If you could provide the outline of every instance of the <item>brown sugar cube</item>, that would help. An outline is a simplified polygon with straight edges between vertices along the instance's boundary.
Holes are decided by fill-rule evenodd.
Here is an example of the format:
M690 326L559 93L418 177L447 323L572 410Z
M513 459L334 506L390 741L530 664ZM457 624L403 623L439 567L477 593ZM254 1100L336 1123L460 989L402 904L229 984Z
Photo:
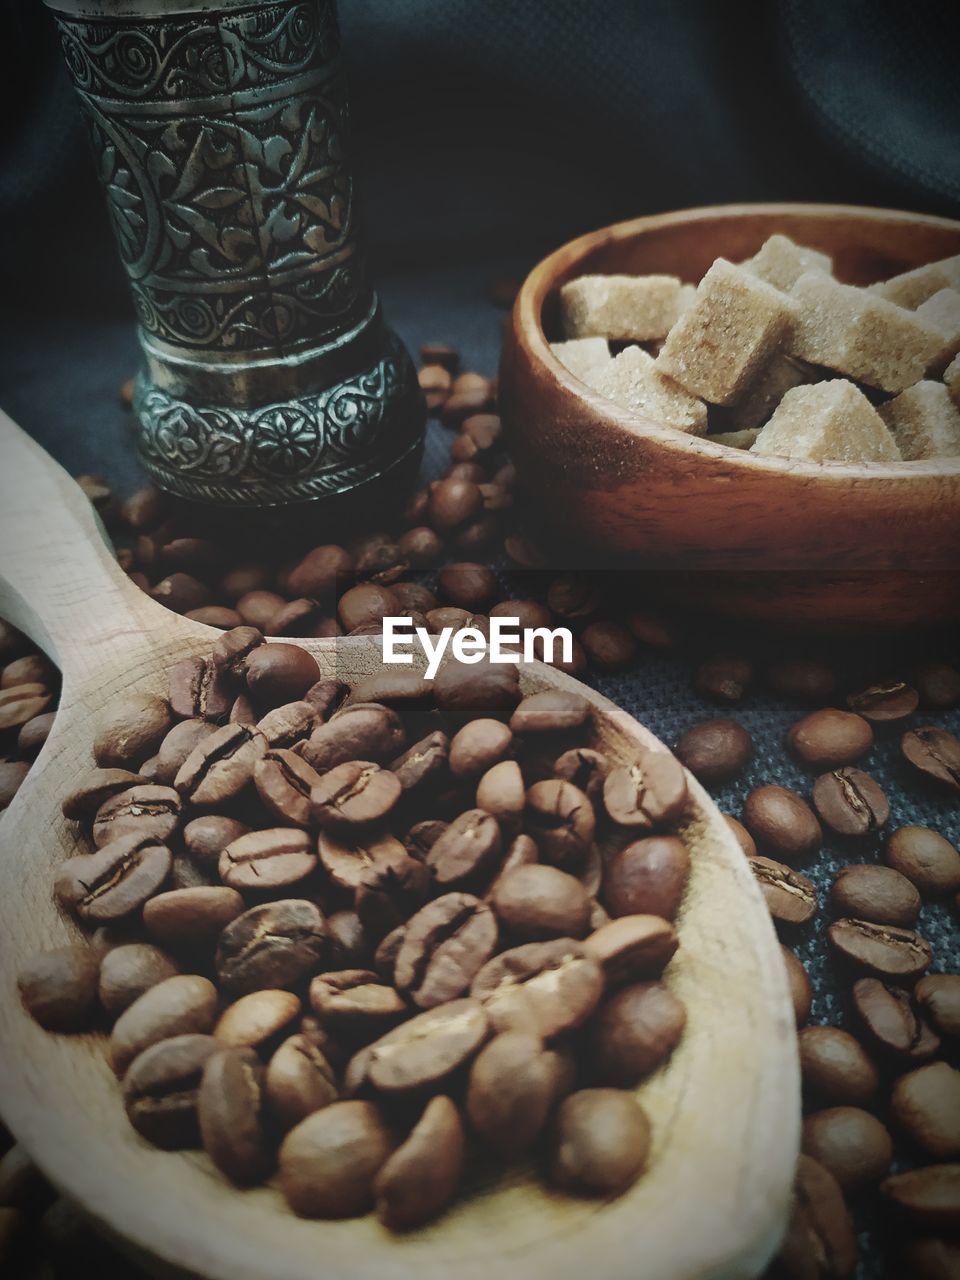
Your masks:
M943 346L942 336L906 310L867 291L839 283L820 272L806 272L796 283L789 294L799 305L799 317L790 337L790 353L814 364L823 365L873 387L896 393L920 380Z
M954 404L945 385L934 381L921 381L880 407L878 412L892 434L903 458L909 460L960 456L960 409Z
M733 448L744 450L750 450L760 433L760 427L714 434L707 437L712 441Z
M960 290L949 288L940 291L919 306L914 313L921 322L943 335L943 345L941 351L930 367L930 371L937 372L945 368L960 351Z
M594 388L615 403L652 421L694 435L705 435L708 425L706 405L659 372L654 359L639 346L631 346L621 352L590 382Z
M612 359L606 337L585 337L550 344L551 352L569 372L591 385L590 376L612 363Z
M776 351L763 365L728 412L728 421L733 429L746 430L763 425L769 418L786 392L796 386L819 381L819 374L812 366Z
M828 255L796 243L784 234L774 234L767 239L757 253L743 263L743 267L775 287L787 291L806 270L819 270L829 275L833 270L833 261Z
M870 286L870 291L887 300L907 309L914 309L938 292L946 288L960 288L960 255L940 260L895 276L887 280Z
M797 311L792 299L746 270L719 257L700 281L694 303L671 330L657 359L658 370L693 394L715 404L731 404L792 327Z
M631 276L623 275L584 275L564 285L560 292L561 311L565 335L569 338L599 336L614 340L643 341L660 339L666 336L692 298L694 287L682 285L678 278L670 275Z
M813 461L835 461L863 463L899 461L900 455L892 436L878 413L859 389L846 380L833 380L794 388L787 393L752 447L752 452Z
M960 406L960 355L957 355L944 372L944 382L954 403Z

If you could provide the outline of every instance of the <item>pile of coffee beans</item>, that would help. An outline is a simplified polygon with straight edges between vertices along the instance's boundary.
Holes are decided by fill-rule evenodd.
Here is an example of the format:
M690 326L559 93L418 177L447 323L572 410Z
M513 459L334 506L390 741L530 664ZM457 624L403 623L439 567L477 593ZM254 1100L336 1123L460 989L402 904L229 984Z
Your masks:
M690 873L687 847L677 834L688 811L686 772L672 755L639 747L626 762L605 757L586 697L555 689L522 696L516 665L447 663L433 682L387 667L352 684L325 677L308 651L245 626L225 632L209 655L185 659L170 670L168 697L132 693L111 705L94 728L94 766L61 804L91 849L61 863L53 889L58 903L89 935L89 941L38 954L18 976L22 1003L42 1027L63 1033L111 1025L107 1049L130 1121L142 1138L166 1149L202 1146L223 1176L241 1188L273 1177L296 1214L338 1218L375 1210L390 1229L409 1229L439 1214L456 1194L474 1147L511 1159L536 1151L549 1181L571 1192L608 1196L622 1192L646 1169L651 1125L631 1089L667 1060L684 1033L687 1012L661 977L679 943L673 923Z
M15 628L0 619L0 813L7 808L28 774L32 763L44 744L54 721L59 694L60 676L53 664Z

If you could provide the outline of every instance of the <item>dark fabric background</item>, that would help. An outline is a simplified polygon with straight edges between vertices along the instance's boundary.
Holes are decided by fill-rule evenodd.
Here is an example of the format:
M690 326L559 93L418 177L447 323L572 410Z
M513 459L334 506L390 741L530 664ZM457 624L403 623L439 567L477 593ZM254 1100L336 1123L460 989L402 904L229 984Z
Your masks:
M960 92L957 5L937 0L748 0L743 4L704 0L340 0L351 77L358 177L364 190L367 236L389 318L414 351L426 339L448 340L463 351L465 366L495 372L501 317L484 299L492 275L518 273L565 238L614 219L691 204L762 199L846 200L952 213L960 211ZM50 19L37 0L0 0L0 298L0 403L73 471L98 471L123 491L139 481L128 428L115 394L138 357L129 306L76 111L59 62ZM598 686L667 741L716 710L691 692L688 657L645 658L630 673L598 679ZM782 733L801 711L756 692L735 713L756 737L757 755L744 777L717 795L723 809L736 814L749 787L773 779L807 792L810 779L783 756ZM885 735L866 763L891 795L894 826L922 822L960 841L958 806L911 783L898 759L894 735ZM825 911L814 928L789 940L810 965L817 1021L843 1021L843 995L824 953ZM829 652L853 687L904 664L870 638ZM936 945L938 970L960 968L954 917L941 906L925 908L920 928ZM832 840L811 873L824 894L840 862L879 857L875 843L855 851ZM951 639L911 636L902 644L913 653L959 654ZM881 1276L879 1235L864 1238L863 1278ZM446 454L442 431L431 428L425 473L435 474ZM761 643L761 657L809 647L795 636ZM957 731L960 715L938 718ZM862 1212L861 1226L879 1226Z

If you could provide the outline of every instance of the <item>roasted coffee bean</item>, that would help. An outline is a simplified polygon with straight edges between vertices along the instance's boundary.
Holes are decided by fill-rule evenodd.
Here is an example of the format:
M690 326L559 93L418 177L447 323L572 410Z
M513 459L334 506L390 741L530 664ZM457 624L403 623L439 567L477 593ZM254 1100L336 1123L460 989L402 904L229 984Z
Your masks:
M423 568L433 566L442 558L444 550L443 540L428 526L419 526L408 530L399 538L398 549L402 557L414 568ZM410 605L396 592L401 609L408 610ZM421 608L420 612L427 612Z
M427 862L437 884L445 888L481 879L490 873L497 862L502 848L502 837L496 819L482 809L470 809L458 816L432 846L427 856Z
M831 1026L811 1026L801 1030L798 1036L798 1046L804 1092L827 1104L846 1104L856 1106L870 1106L877 1094L879 1087L879 1077L876 1067L858 1040L847 1031Z
M121 517L133 530L139 532L154 529L166 518L170 503L170 496L153 486L145 486L133 492L121 505Z
M228 996L236 997L258 989L295 986L318 970L325 952L325 932L323 916L314 903L301 899L289 899L272 902L251 908L229 924L221 935L216 954L216 967L221 987Z
M482 613L500 594L496 576L484 565L473 562L462 561L449 563L441 569L438 576L438 589L440 598L446 602L474 613Z
M669 921L650 914L634 914L606 922L591 932L584 942L585 950L600 964L608 989L642 979L659 976L678 948L677 934Z
M908 1219L912 1226L927 1231L955 1233L960 1225L960 1163L944 1163L911 1170L888 1178L880 1187L881 1194L889 1204Z
M311 981L309 996L311 1006L325 1029L336 1037L354 1043L367 1043L381 1035L407 1015L408 1009L403 999L394 988L381 983L375 973L369 970L355 969L320 974Z
M479 970L492 956L498 941L497 922L489 906L469 894L455 892L443 895L422 908L406 924L394 964L393 979L398 990L408 995L419 1008L428 1009L459 997L467 990Z
M144 760L157 752L172 723L169 705L165 700L151 694L128 694L111 702L98 718L95 729L93 751L97 765L103 768L135 768Z
M189 611L184 616L190 620L223 630L229 630L243 624L243 620L236 610L224 606L208 605Z
M397 713L388 707L375 703L358 703L342 708L326 723L317 728L302 748L302 756L317 772L325 772L354 759L371 760L380 763L393 758L403 749L405 742L404 730Z
M603 875L603 903L613 917L648 914L672 920L676 915L689 877L690 859L686 847L680 839L670 836L652 836L634 842L618 852L607 862Z
M757 855L758 850L756 843L751 835L739 820L729 815L723 814L722 816L728 828L733 835L743 853L749 858Z
M552 1106L556 1103L561 1074L558 1054L547 1049L537 1035L518 1030L497 1035L483 1047L471 1067L466 1098L467 1115L474 1131L485 1145L506 1158L515 1158L531 1147L542 1131Z
M815 814L802 798L794 792L782 786L771 784L756 788L747 795L743 811L743 823L764 850L789 861L810 857L819 850L822 842L822 830Z
M271 620L285 603L284 597L272 590L254 589L240 596L236 602L236 609L245 624L261 633L265 632Z
M224 573L218 585L219 591L232 602L253 591L266 589L272 580L271 570L261 561L241 561Z
M868 864L844 866L836 875L830 901L839 915L852 917L878 924L888 924L909 928L916 923L921 905L920 893L908 879L892 868Z
M630 631L620 622L610 619L596 619L589 622L580 634L580 642L590 663L601 671L613 671L620 670L630 665L636 657L638 645Z
M256 1185L268 1176L275 1162L264 1111L264 1068L253 1049L232 1048L211 1056L205 1061L197 1098L197 1114L203 1147L215 1166L230 1182L239 1187Z
M17 979L19 994L24 1007L36 1022L49 1031L66 1032L86 1029L92 1022L96 1011L98 991L99 964L93 952L87 946L73 945L37 952L21 967Z
M405 921L423 904L429 894L431 881L429 869L420 861L409 856L399 842L393 842L388 850L380 850L369 865L361 873L353 904L365 930L371 938L379 939Z
M232 704L233 696L227 671L212 659L197 656L184 659L171 669L169 677L169 704L175 715L187 718L195 718L220 723L226 720Z
M891 1138L883 1124L869 1112L853 1106L835 1106L809 1115L803 1120L802 1147L804 1153L816 1160L833 1174L841 1188L847 1194L855 1193L879 1182L889 1171L893 1155Z
M838 834L845 836L862 836L872 834L885 824L890 814L889 803L884 793L874 779L860 769L845 767L822 775L816 779L812 792L813 805L822 823Z
M85 772L80 780L61 802L61 809L65 817L76 820L93 816L104 802L117 794L145 781L141 775L125 769L109 769L93 768Z
M294 596L304 596L320 600L330 597L353 570L353 558L343 547L329 544L318 546L308 553L287 573L285 587Z
M186 974L172 976L150 987L127 1008L116 1021L109 1042L109 1058L115 1074L121 1078L135 1058L151 1046L171 1037L195 1033L204 1034L210 1032L214 1024L217 1006L217 991L213 984L203 976Z
M935 726L922 726L905 733L901 739L901 752L908 763L924 776L954 792L960 791L960 741L953 735Z
M604 1195L620 1193L633 1183L645 1169L651 1144L650 1124L645 1113L631 1093L617 1089L584 1089L570 1095L561 1104L554 1120L549 1171L550 1180L565 1189L587 1194Z
M393 584L392 588L403 613L415 613L424 615L431 609L437 607L437 599L433 592L423 585L416 582L399 582Z
M570 572L561 574L552 579L547 590L547 603L550 609L561 618L569 620L586 618L597 611L602 602L601 590L592 576Z
M926 975L918 981L913 991L914 1000L924 1015L941 1035L950 1038L960 1037L960 975L950 974Z
M274 613L264 627L264 633L266 637L293 636L331 637L342 633L336 620L327 615L323 606L311 599L303 597L289 601Z
M181 806L179 794L170 787L145 784L134 786L106 801L97 812L93 826L93 842L99 850L124 836L136 836L142 840L148 839L155 844L168 844L179 826Z
M516 942L532 942L564 937L581 938L588 930L591 905L589 896L578 879L554 867L534 864L520 867L499 877L491 899L496 916Z
M197 537L176 537L167 542L161 547L160 558L162 568L168 572L181 571L189 573L206 582L215 581L224 570L226 558L225 551L220 545L208 539Z
M394 982L396 960L405 935L406 925L402 924L394 929L383 938L376 948L374 955L374 965L378 974L389 982Z
M809 977L804 966L795 953L785 946L781 946L781 952L785 967L788 983L789 992L794 1011L796 1024L799 1028L806 1023L810 1014L812 1003L812 989Z
M548 689L525 697L518 706L511 717L510 726L515 733L533 733L571 731L582 727L591 717L590 703L581 695L572 691L556 689Z
M589 1028L590 1060L599 1078L606 1083L631 1086L664 1062L680 1040L686 1024L686 1011L682 1003L661 982L649 981L628 986L615 993L602 1003Z
M899 988L886 985L875 978L862 978L854 984L852 992L855 1011L869 1041L876 1048L902 1059L920 1063L933 1058L940 1049L940 1041L923 1020L913 1011L908 994Z
M172 866L168 884L170 892L203 887L214 887L215 876L212 870L205 869L187 854L177 853L173 856Z
M256 722L256 728L266 739L271 749L288 749L300 743L315 728L318 716L316 705L304 699L284 704L268 712Z
M101 1003L111 1018L116 1019L149 989L180 972L174 960L158 947L143 943L131 943L114 947L105 954L100 962L98 995Z
M728 719L705 720L683 734L676 744L675 753L680 762L702 782L708 785L720 784L734 777L743 770L753 753L753 741L747 730L736 721Z
M313 1044L307 1036L296 1034L285 1040L271 1057L267 1069L265 1081L266 1102L272 1119L285 1132L314 1112L336 1101L339 1097L335 1070L321 1049Z
M362 967L368 964L372 957L370 941L356 912L351 910L341 910L329 915L326 921L331 962L336 967Z
M311 793L312 821L325 830L343 831L370 826L383 820L395 806L401 794L401 784L396 775L370 761L354 760L337 766L323 774Z
M803 702L821 704L828 703L836 687L836 680L833 672L823 664L807 659L785 659L771 664L765 671L765 681L770 689L781 696Z
M19 686L45 685L51 687L58 679L58 674L48 659L39 653L31 653L17 659L4 666L0 680L0 689L6 690Z
M45 744L55 722L56 712L52 711L41 714L36 714L21 727L17 737L17 749L20 754L31 759L37 755Z
M405 847L394 837L388 835L369 839L363 843L321 832L318 841L319 860L324 869L337 886L354 892L360 885L366 872L386 862L401 862L406 853Z
M759 883L764 899L773 919L786 924L801 925L809 922L816 913L818 903L816 889L810 880L786 865L758 855L749 859L752 870Z
M138 1133L155 1146L168 1150L200 1147L201 1143L197 1111L197 1097L203 1071L207 1062L224 1048L213 1037L202 1034L177 1034L150 1045L132 1062L123 1082L123 1093L128 1118Z
M469 479L447 478L434 483L430 488L428 504L428 516L430 524L440 533L450 531L477 517L483 508L483 496L477 484Z
M586 795L571 783L558 779L547 779L533 784L526 793L525 819L529 832L535 841L543 860L565 869L579 870L583 865L595 833L596 818L592 802Z
M868 721L859 715L830 708L825 708L811 713L790 727L786 735L785 742L790 751L804 763L817 768L834 768L855 763L872 748L874 738L873 731Z
M459 1189L465 1159L465 1137L459 1113L454 1103L441 1094L428 1102L420 1119L407 1138L382 1166L374 1182L377 1216L384 1225L394 1230L407 1230L423 1224L438 1215L455 1197Z
M206 947L214 942L225 927L245 910L245 903L236 889L213 885L180 888L156 895L144 905L143 918L147 931L160 942L174 949L199 946Z
M731 704L740 702L753 682L754 674L752 665L745 657L725 653L705 660L695 669L694 686L699 693L712 700Z
M176 613L182 615L210 603L210 589L198 579L188 573L176 572L163 578L155 584L149 593L154 600Z
M674 822L681 817L687 807L687 781L683 766L671 753L659 748L644 749L640 748L632 765L612 768L604 783L603 796L606 809L613 821L621 825L649 828Z
M603 754L590 748L575 747L561 754L554 763L553 772L555 778L572 784L585 794L595 803L602 797L603 785L611 765Z
M244 666L247 688L257 705L277 705L302 699L305 692L321 679L322 672L313 656L298 646L275 642L260 645L252 650L245 659Z
M52 703L53 697L43 684L23 684L0 692L0 732L20 728L45 711Z
M362 1050L347 1072L350 1081L367 1081L376 1089L386 1094L405 1093L437 1085L472 1058L489 1033L489 1023L482 1003L478 999L465 998L452 1001L421 1013Z
M436 730L420 740L391 762L390 769L397 777L405 796L439 783L446 775L449 749L449 740L443 731Z
M424 860L435 842L450 824L440 819L429 819L422 822L416 823L407 831L403 843L410 855L420 860Z
M381 623L385 616L397 616L399 611L397 600L390 588L371 582L366 582L350 588L339 599L337 611L338 619L345 632L349 633L355 629Z
M801 1154L798 1160L792 1211L786 1234L769 1274L777 1280L852 1280L857 1266L857 1238L853 1222L836 1179L828 1170L807 1155Z
M418 381L423 394L428 414L436 414L443 406L450 394L452 383L451 372L439 363L428 363L418 372Z
M172 858L170 848L156 843L149 834L143 837L136 835L123 836L90 855L77 855L60 864L54 886L55 896L62 906L75 913L82 922L96 924L118 920L139 910L147 900L160 889L170 873Z
M885 845L884 856L888 865L898 871L913 883L924 898L940 898L960 891L960 853L946 838L929 828L908 825L889 834Z
M855 712L869 721L876 723L886 723L899 721L908 718L917 708L920 701L918 691L902 681L892 681L871 686L846 698L848 706Z
M479 971L471 987L471 994L483 1003L492 1028L497 1031L525 1030L549 1039L577 1029L594 1011L603 993L604 981L600 966L583 944L573 939L556 939L551 941L524 944L495 956Z
M857 919L842 919L833 923L828 930L829 941L838 954L857 965L881 976L892 977L913 977L923 972L932 963L932 951L928 942L917 933L890 925L880 925Z
M373 1184L377 1174L395 1148L395 1140L385 1125L376 1106L366 1101L335 1102L309 1116L288 1133L279 1151L279 1177L281 1190L293 1211L303 1218L348 1218L366 1213L374 1204Z
M249 828L244 824L233 818L212 814L202 816L194 819L184 827L183 836L186 847L201 866L216 869L220 855L226 846L246 833Z
M172 786L181 767L196 746L215 732L216 726L206 721L195 719L189 719L176 723L165 737L155 758L156 782L165 786Z
M535 843L530 836L522 833L511 841L500 865L499 871L486 894L487 901L492 899L501 878L518 868L532 865L539 862L539 852Z
M487 717L508 720L520 699L519 677L516 665L483 662L470 665L451 661L442 666L433 683L434 695L438 709L454 723L461 724L469 720Z
M293 992L277 989L263 989L243 996L225 1010L215 1025L212 1034L225 1045L232 1047L258 1048L275 1041L280 1035L288 1035L299 1019L302 1008L300 999Z
M475 798L477 807L492 815L505 833L511 834L519 828L522 819L526 795L525 783L519 764L513 760L505 760L494 765L483 774L477 785Z
M270 749L256 762L253 779L258 795L265 805L279 820L292 826L306 827L310 824L312 808L311 797L313 789L320 784L320 775L302 758L289 748Z
M914 665L909 674L910 683L917 689L921 705L927 708L938 710L948 710L960 704L960 670L947 664L934 661L930 661Z
M232 800L251 783L257 761L265 754L268 745L265 737L256 730L246 725L227 724L201 742L187 758L175 778L174 785L183 798L194 806L210 808L222 805Z
M264 641L263 634L257 626L243 625L225 633L215 641L211 654L212 661L237 679L242 678L247 660L254 650L263 645Z
M933 1160L952 1160L960 1157L960 1072L945 1062L934 1062L903 1075L896 1081L891 1096L891 1109L894 1123L913 1145Z
M419 706L430 701L432 692L430 683L418 672L385 668L361 679L351 688L342 709L368 703L381 704L403 711Z
M458 731L450 742L448 763L451 774L458 779L478 778L507 755L513 743L513 733L502 721L490 719L477 719L469 722Z

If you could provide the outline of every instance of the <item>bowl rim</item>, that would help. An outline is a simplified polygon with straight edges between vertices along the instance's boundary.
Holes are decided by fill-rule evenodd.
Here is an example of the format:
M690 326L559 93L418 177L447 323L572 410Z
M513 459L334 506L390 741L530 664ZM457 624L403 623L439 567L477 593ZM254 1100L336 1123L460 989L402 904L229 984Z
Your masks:
M812 202L750 202L700 206L641 216L611 224L567 241L538 262L522 283L515 302L512 322L517 340L566 393L582 401L608 425L677 456L695 457L705 464L739 465L760 474L797 476L831 482L960 478L960 457L863 464L834 461L816 462L736 449L702 436L696 436L619 406L583 382L554 356L542 325L543 307L561 274L570 273L591 252L602 245L628 241L649 231L706 220L731 219L758 214L885 222L905 222L960 232L960 220L888 208Z

